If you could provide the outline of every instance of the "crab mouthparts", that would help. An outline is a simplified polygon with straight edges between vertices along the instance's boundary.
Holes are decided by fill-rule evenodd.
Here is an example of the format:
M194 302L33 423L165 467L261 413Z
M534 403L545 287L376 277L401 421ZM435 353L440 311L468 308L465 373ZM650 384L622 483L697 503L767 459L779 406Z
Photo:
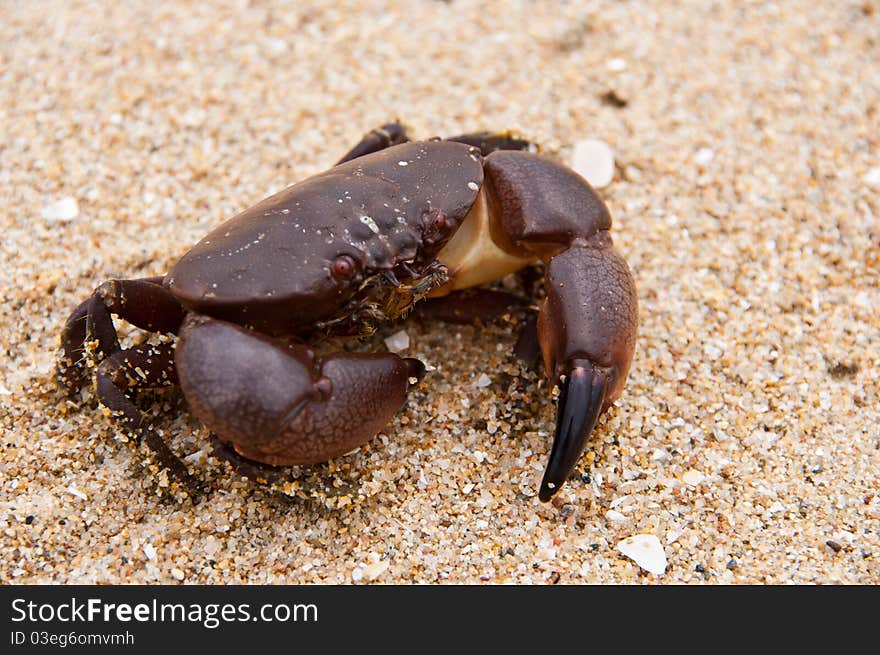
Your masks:
M354 297L331 318L320 323L318 327L335 333L358 334L370 334L379 323L394 320L406 315L417 301L428 295L430 291L445 283L447 279L447 268L437 261L432 261L420 271L414 269L410 263L402 262L393 268L384 270L367 277Z

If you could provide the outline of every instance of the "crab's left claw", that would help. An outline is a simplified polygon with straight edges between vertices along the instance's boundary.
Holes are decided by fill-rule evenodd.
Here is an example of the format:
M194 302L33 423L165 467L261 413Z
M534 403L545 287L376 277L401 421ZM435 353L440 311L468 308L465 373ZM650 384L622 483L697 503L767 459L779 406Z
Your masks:
M577 244L551 258L545 274L546 300L538 317L537 333L550 381L559 385L556 432L547 467L539 491L539 499L546 502L561 488L573 471L600 416L620 396L633 356L635 344L637 316L635 287L628 267L606 236L600 235L582 244Z
M635 350L637 326L637 297L633 277L626 262L615 249L609 232L612 221L607 207L585 179L559 163L532 153L502 150L489 154L484 164L491 203L497 245L510 254L537 257L544 261L546 298L537 317L537 338L550 384L560 386L557 427L549 461L539 492L540 500L547 502L560 488L573 470L599 417L621 395Z

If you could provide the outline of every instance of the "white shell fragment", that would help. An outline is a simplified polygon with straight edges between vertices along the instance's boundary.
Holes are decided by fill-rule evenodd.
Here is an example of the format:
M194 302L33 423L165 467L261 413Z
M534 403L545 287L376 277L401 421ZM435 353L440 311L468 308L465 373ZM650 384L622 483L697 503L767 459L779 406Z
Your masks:
M615 169L614 154L609 145L600 140L590 139L576 142L572 157L572 168L581 175L595 188L601 188L610 184L614 177Z
M84 501L88 500L87 499L87 495L73 486L69 486L66 491L70 494Z
M631 559L641 568L655 575L664 575L667 565L667 561L665 553L659 540L654 534L639 534L626 538L617 545L618 552Z
M701 472L694 469L690 469L682 475L682 481L689 486L697 486L703 482L706 476Z
M492 381L490 377L484 373L482 373L475 382L475 386L479 388L483 388L487 387L491 385Z
M384 339L386 346L391 352L398 353L408 349L410 345L410 340L406 330L402 330L395 333Z
M693 158L694 162L699 165L702 166L708 165L713 159L715 154L713 149L706 147L698 149Z
M77 200L72 197L66 197L54 203L44 206L41 212L43 219L55 221L67 221L76 218L79 214L79 208Z
M155 548L151 543L148 542L143 544L142 549L144 553L148 560L152 560L156 558L157 552Z
M867 172L863 177L863 181L869 185L876 186L880 186L880 167L874 167Z
M370 230L376 234L379 234L380 229L372 217L365 215L361 215L359 218L360 222L367 226Z

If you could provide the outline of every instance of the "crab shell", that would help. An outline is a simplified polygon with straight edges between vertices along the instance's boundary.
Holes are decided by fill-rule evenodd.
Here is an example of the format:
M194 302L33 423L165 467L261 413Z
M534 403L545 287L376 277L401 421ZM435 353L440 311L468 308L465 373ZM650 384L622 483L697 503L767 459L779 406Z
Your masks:
M483 162L478 150L468 145L446 141L422 141L394 147L392 156L361 157L283 190L218 226L181 258L164 282L181 304L193 312L244 325L272 334L291 334L319 324L333 324L355 316L357 307L380 303L402 312L419 298L448 280L444 270L436 266L437 256L475 205L483 184ZM357 265L353 276L345 280L334 274L334 264L341 257L348 257ZM375 284L378 275L390 272L406 285ZM391 303L384 296L410 292L411 301ZM509 270L523 266L520 261Z

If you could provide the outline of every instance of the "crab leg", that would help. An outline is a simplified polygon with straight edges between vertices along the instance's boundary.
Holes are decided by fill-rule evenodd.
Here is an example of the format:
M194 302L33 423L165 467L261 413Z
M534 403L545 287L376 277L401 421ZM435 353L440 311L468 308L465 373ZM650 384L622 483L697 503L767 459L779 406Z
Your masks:
M176 333L185 314L185 310L162 284L163 276L128 280L110 280L98 287L92 295L75 309L66 321L61 337L62 354L58 362L58 376L63 385L73 392L85 383L89 359L99 362L120 349L111 314L116 314L138 327L151 332ZM89 352L88 343L95 342L94 352Z
M153 452L160 464L168 468L172 474L182 482L190 483L190 477L185 466L150 425L141 411L135 406L134 397L140 389L170 386L178 383L174 362L174 348L171 342L156 345L147 343L125 350L118 350L105 358L98 368L96 380L97 393L101 402L139 441L143 441Z
M363 138L335 164L338 165L368 154L374 153L389 147L409 142L405 126L397 122L393 122L374 129L365 134ZM444 140L462 143L476 147L481 151L483 157L497 150L524 150L533 151L537 150L537 146L531 142L515 137L509 132L498 132L482 131L455 136Z
M365 155L373 153L395 145L401 144L409 141L405 126L397 122L393 122L374 129L365 134L362 139L337 162L338 165Z
M427 298L415 305L412 314L424 320L435 320L455 324L471 324L479 322L487 323L497 319L507 313L525 314L527 304L525 300L513 294L501 291L476 287L473 287L435 298Z
M572 472L599 417L622 392L635 348L637 317L637 300L633 278L624 260L614 248L609 233L611 218L604 204L582 177L557 163L531 153L498 151L485 158L485 168L495 238L499 247L519 257L538 256L545 264L546 299L538 315L537 334L548 379L560 387L555 437L539 493L542 502L551 499Z
M289 345L230 323L192 314L183 324L175 356L180 385L194 413L223 441L229 441L241 456L270 466L301 465L321 462L346 453L366 443L380 431L404 403L407 391L423 376L424 367L418 360L401 358L393 354L334 353L317 362L309 349L300 345Z
M537 151L537 145L527 140L516 137L510 132L497 132L484 131L460 135L444 139L445 140L467 144L479 149L484 158L491 153L500 150L512 150Z

